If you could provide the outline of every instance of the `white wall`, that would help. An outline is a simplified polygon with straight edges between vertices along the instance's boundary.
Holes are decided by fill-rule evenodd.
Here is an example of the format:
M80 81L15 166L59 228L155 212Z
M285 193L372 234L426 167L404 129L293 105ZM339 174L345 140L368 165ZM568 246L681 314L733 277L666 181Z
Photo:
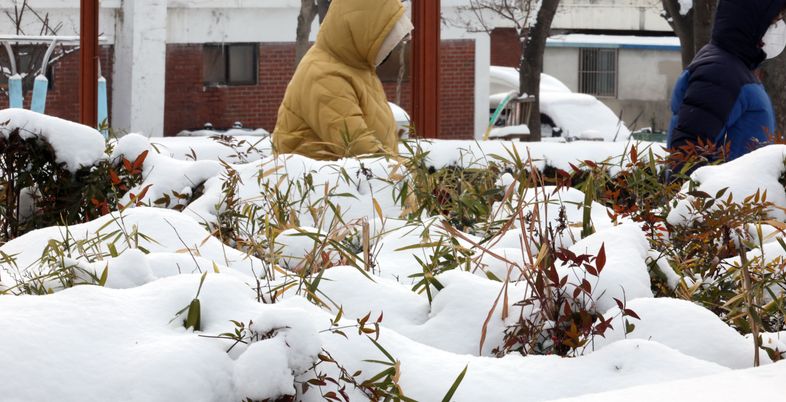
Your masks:
M661 0L562 0L553 24L552 29L587 29L606 30L659 31L670 32L671 28L661 14L662 9Z
M579 53L577 48L547 48L544 57L544 73L551 75L563 82L571 91L578 92L578 75Z
M619 63L618 98L622 100L628 100L661 101L669 98L674 84L682 69L681 64L681 54L677 51L631 50L622 49L619 53Z
M682 70L680 52L673 50L619 49L618 98L604 98L600 99L616 113L621 113L624 121L638 128L653 126L657 129L666 129L670 118L669 103L675 82ZM544 56L544 72L556 77L564 83L573 91L578 91L579 47L548 47Z

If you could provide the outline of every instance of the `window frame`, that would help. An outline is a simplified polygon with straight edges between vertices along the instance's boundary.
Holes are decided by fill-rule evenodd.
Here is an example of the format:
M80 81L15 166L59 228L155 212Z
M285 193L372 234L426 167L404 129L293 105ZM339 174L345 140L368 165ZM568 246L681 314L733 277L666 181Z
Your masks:
M612 47L580 47L578 57L578 88L579 92L600 98L611 99L617 99L619 95L619 49ZM596 52L598 58L605 53L613 54L613 70L589 70L585 63L585 54L588 52ZM602 91L600 86L601 78L604 74L612 74L613 89L612 93L607 93ZM594 76L594 81L587 79L591 76Z
M235 43L207 43L203 44L203 64L202 79L204 87L228 87L255 86L259 84L259 67L260 47L259 43L239 42ZM253 79L250 81L232 81L230 76L231 74L231 54L230 47L249 47L252 49L253 67ZM213 82L206 80L206 73L204 65L206 54L208 48L217 48L222 50L224 70L224 76L222 80L217 82Z

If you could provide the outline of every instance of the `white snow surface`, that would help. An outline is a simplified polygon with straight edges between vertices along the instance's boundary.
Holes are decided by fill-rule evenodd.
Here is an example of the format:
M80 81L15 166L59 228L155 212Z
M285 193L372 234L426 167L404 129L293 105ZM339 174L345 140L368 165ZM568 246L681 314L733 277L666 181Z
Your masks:
M115 163L119 163L122 157L132 162L145 152L148 152L143 165L142 174L144 181L136 187L130 190L123 201L128 204L130 194L141 195L146 188L146 196L140 201L148 205L167 207L173 207L177 205L185 206L195 189L209 179L217 176L226 169L217 161L208 159L207 160L189 161L178 160L157 152L146 137L136 134L129 134L120 139L115 146L111 159ZM182 195L179 198L176 193Z
M780 401L783 397L783 385L782 380L786 374L786 362L782 361L776 364L754 369L726 372L719 374L651 385L638 386L604 393L590 394L568 399L559 399L559 402L625 402L634 401L641 402L680 401L703 402L728 401Z
M224 161L228 163L244 163L259 160L272 154L272 146L270 138L236 136L229 138L192 137L158 137L148 139L151 143L154 150L159 153L175 159L187 161L201 160Z
M429 165L437 169L452 166L481 168L486 167L493 161L500 163L500 159L512 161L515 154L526 162L527 158L531 156L534 167L541 170L548 166L571 172L571 164L578 166L584 161L588 160L597 163L608 163L611 173L619 171L619 166L629 162L630 148L635 145L641 158L645 158L650 150L656 155L666 156L666 150L662 144L643 142L616 142L578 141L566 143L544 142L525 143L495 140L485 141L453 140L422 140L412 144L413 148L419 147L428 154L426 158ZM402 155L409 155L408 150L402 145L399 150Z
M665 396L678 401L689 384L698 384L720 400L738 391L714 392L738 381L777 401L785 368L782 363L737 373L730 368L750 367L754 345L707 311L688 302L653 298L648 271L649 245L638 224L613 224L602 205L592 204L590 213L596 233L583 239L574 227L584 219L577 206L585 197L580 191L547 189L525 197L531 211L554 220L561 206L543 202L562 199L570 229L559 241L573 253L596 256L603 245L607 264L597 279L584 268L558 264L558 272L574 281L590 280L594 296L588 308L614 316L618 298L642 317L626 340L622 322L595 343L596 349L576 358L510 355L503 358L490 357L503 341L505 330L532 307L516 305L532 292L520 276L533 249L525 249L522 228L514 227L493 240L462 233L458 243L472 253L471 267L439 273L434 278L441 286L431 288L431 299L413 289L424 271L417 259L430 262L437 242L451 235L441 218L425 218L417 224L398 219L403 207L394 200L403 173L395 160L351 159L325 163L298 156L240 156L223 166L218 160L229 154L197 139L210 151L189 161L186 142L158 153L147 138L130 134L116 144L114 156L132 159L149 150L142 172L150 197L193 191L204 181L204 193L182 211L147 207L129 208L83 224L37 230L4 244L0 251L16 260L0 264L0 331L0 367L3 373L3 401L226 401L275 399L288 394L306 402L323 400L317 388L303 395L300 384L317 376L310 368L327 352L361 383L389 367L377 363L388 359L370 339L374 339L400 364L399 382L404 395L417 401L439 401L465 366L468 371L453 401L537 401L574 397L592 401L590 394L613 392L602 400L642 400ZM540 170L548 166L568 170L581 159L623 165L631 144L598 142L519 144L438 141L422 143L433 166L487 166L495 153L509 158L513 149L524 158L531 154ZM275 268L224 244L210 232L227 205L221 190L231 172L238 174L237 202L263 220L267 207L290 188L291 216L285 231L272 240L250 220L244 228L249 241L273 241L283 256ZM341 233L350 247L358 248L358 227L368 223L374 265L368 271L352 266L334 266L316 275L302 269L314 246L310 237ZM757 185L733 187L741 194L770 180L783 169L783 148L772 148L757 159L780 167L759 167ZM184 321L196 298L200 302L200 330L184 329ZM720 175L733 180L753 162L737 162ZM50 276L51 272L74 272L72 287ZM24 284L40 290L46 296L15 296ZM243 343L225 337L237 328L233 321L244 324ZM356 325L366 317L378 333L364 335ZM766 334L766 343L780 350L783 334ZM338 379L339 373L335 366L321 363L317 370ZM476 246L480 244L511 261L501 262ZM360 391L348 386L350 400L367 400ZM345 215L338 225L327 199ZM716 183L698 171L703 186ZM334 253L316 256L337 264ZM511 177L503 177L499 184L515 185ZM336 391L329 383L321 392ZM355 262L351 256L340 263Z
M692 174L691 179L699 184L697 190L702 191L714 198L722 190L727 190L720 199L724 201L731 195L734 203L742 203L744 199L759 192L763 196L766 192L766 200L775 205L767 210L771 218L781 221L786 221L786 190L779 180L786 170L786 145L769 145L722 165L701 167ZM668 217L668 222L674 225L687 224L699 218L696 212L691 206L691 202L695 198L688 194L690 190L690 183L686 183L682 191L675 200L676 206L671 211Z
M45 140L52 146L58 163L63 163L69 171L75 172L81 168L92 166L105 158L105 141L102 134L93 128L55 117L41 114L24 109L6 109L0 111L0 135L6 138L14 131L18 129L20 136L24 139L37 137Z
M630 317L622 317L617 306L605 313L606 318L616 317L612 323L613 329L608 330L604 338L595 338L594 347L602 350L605 346L623 339L641 339L655 341L693 357L712 362L734 369L753 368L753 343L725 324L714 314L700 306L683 300L665 298L633 299L624 306L634 312L642 319L638 320ZM634 330L626 335L625 320L636 326ZM771 363L765 352L761 351L762 363Z
M72 259L67 265L76 266L90 273L101 275L109 255L109 244L113 243L119 254L131 248L153 253L181 254L183 258L165 257L166 261L158 260L156 267L146 266L143 261L153 258L154 254L143 257L137 253L109 262L108 284L116 283L117 288L143 284L157 277L213 270L212 263L239 271L252 278L264 272L264 264L259 260L226 246L210 234L196 221L184 214L171 210L145 207L129 209L123 212L116 212L87 223L65 227L52 227L30 232L3 245L0 251L15 258L13 265L7 262L0 264L0 286L11 287L27 281L40 282L33 279L50 270L58 261L42 260L42 251L54 241L60 242L59 249ZM57 289L59 284L44 280L45 286ZM88 249L88 253L79 253L80 247ZM63 246L67 241L70 247Z

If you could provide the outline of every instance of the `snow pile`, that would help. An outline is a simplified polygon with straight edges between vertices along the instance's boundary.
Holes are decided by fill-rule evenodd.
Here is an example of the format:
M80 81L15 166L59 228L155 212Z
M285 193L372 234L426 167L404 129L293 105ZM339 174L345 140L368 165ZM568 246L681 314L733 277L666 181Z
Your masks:
M786 375L786 362L779 363L759 368L728 372L702 377L635 387L603 393L589 394L569 399L560 399L559 402L624 402L635 401L639 402L686 401L777 401L783 400L783 385L782 380Z
M191 161L185 161L177 160L156 152L147 138L137 134L128 134L118 141L111 156L113 162L118 164L122 157L133 162L146 151L147 153L142 169L143 182L135 188L131 189L124 198L124 203L128 203L131 194L140 195L146 188L146 197L140 201L146 204L165 207L185 206L193 195L196 189L209 179L218 176L224 169L221 164L213 160Z
M594 345L596 350L623 339L643 339L658 342L693 357L735 369L749 368L753 366L753 343L725 324L713 313L693 303L683 300L665 298L639 299L628 301L625 307L635 312L642 319L638 320L620 317L620 312L617 306L606 313L606 318L617 317L612 321L613 328L607 331L604 338L595 338ZM634 330L626 335L625 319L635 326ZM762 364L771 362L762 350Z
M518 125L516 126L498 127L491 130L489 138L493 139L502 138L513 135L520 136L526 136L530 134L529 126L525 125Z
M714 166L707 166L697 169L690 178L698 184L697 190L714 197L722 191L726 190L719 200L725 201L730 195L732 202L741 203L748 197L758 192L763 196L766 192L766 200L775 205L767 210L771 218L781 221L786 221L786 191L779 180L786 171L786 145L770 145L757 150L725 164ZM675 206L668 215L668 222L674 225L687 224L698 218L697 213L691 205L696 198L688 193L692 192L691 183L686 183L682 191L674 201Z
M627 141L631 133L622 120L614 114L614 112L594 97L590 95L573 93L551 92L541 92L541 113L548 115L558 127L563 128L563 136L602 141Z
M591 161L598 164L606 163L613 173L630 161L628 160L631 146L637 146L641 158L646 157L650 150L656 155L665 156L666 151L662 144L642 142L613 142L579 141L567 143L547 142L526 143L505 141L484 141L448 140L428 141L423 140L411 143L411 147L427 152L426 163L436 169L452 166L480 168L486 167L492 162L503 164L511 162L517 157L525 161L531 156L534 167L540 170L550 167L571 172L571 164L579 166L582 161ZM402 155L410 155L409 149L402 145L399 150Z
M516 212L511 209L511 205L516 209L520 204L524 216L532 216L535 222L539 233L544 233L550 228L554 229L559 227L563 224L567 225L566 230L556 234L558 245L562 247L569 247L575 243L576 239L580 239L584 220L585 202L585 195L582 191L572 188L558 188L554 186L546 186L526 189L520 203L516 195L509 205L495 205L495 210L501 209L502 217L512 216ZM609 216L609 211L605 206L593 201L590 206L590 224L596 229L606 228L612 226L612 222ZM530 239L529 244L531 253L537 254L539 247L538 239ZM516 248L520 246L518 238L513 237L511 242L506 242L508 247ZM515 220L514 225L520 235L522 229L520 220Z
M8 400L108 401L113 400L165 401L184 400L224 401L265 395L261 399L294 393L292 375L303 371L316 360L321 344L313 324L303 312L277 305L273 306L256 303L251 289L245 283L220 275L208 275L199 295L202 308L202 329L205 334L216 334L234 331L230 320L253 320L252 330L265 334L274 330L272 338L252 343L251 347L238 345L231 356L225 352L232 341L206 338L183 328L183 316L177 312L191 303L199 286L200 276L184 275L128 290L114 290L88 286L78 287L45 297L0 297L0 353L3 357L4 386L3 397ZM247 381L255 373L254 381ZM266 349L270 354L260 355Z
M171 210L152 208L133 208L122 212L117 212L84 224L62 227L52 227L34 231L6 243L0 249L5 255L13 256L13 261L4 261L0 266L0 284L8 288L25 283L39 284L48 289L59 289L63 286L59 279L48 276L55 270L68 267L77 268L84 274L99 276L108 265L108 284L123 288L141 285L159 277L195 272L214 271L213 264L231 268L251 278L263 275L265 271L262 261L226 246L219 240L212 236L197 222L185 215ZM111 260L112 248L120 255L130 249L137 249L149 255L144 256L134 253ZM66 256L65 260L59 258L60 252Z
M198 161L205 160L222 161L234 164L252 162L263 158L272 155L272 144L270 138L248 137L237 136L228 138L192 137L185 138L181 137L173 137L153 138L149 139L155 151L174 159L189 161Z
M344 385L351 401L368 399L359 388L330 382L303 394L303 385L323 374L332 380L352 375L358 385L390 369L406 397L423 401L440 401L463 368L468 369L453 401L506 400L536 401L581 396L639 386L710 376L723 380L731 368L750 367L754 346L708 311L687 302L653 298L648 268L649 244L638 224L614 224L602 204L587 205L595 233L581 239L585 196L578 190L546 187L523 194L524 214L541 219L543 226L566 226L557 244L576 255L605 256L604 270L596 277L588 267L556 262L558 274L575 285L589 280L593 295L588 308L615 318L619 313L616 298L641 317L630 335L618 317L604 339L594 338L594 350L578 358L513 354L497 359L488 358L505 340L505 330L540 306L519 304L533 293L521 276L542 240L515 224L497 237L483 238L451 230L439 216L412 223L399 219L404 203L397 199L405 173L397 162L376 158L319 162L300 156L273 156L247 148L233 160L223 159L238 147L195 140L198 151L181 142L151 141L135 134L117 141L112 159L133 159L148 151L143 167L144 183L132 191L148 190L148 202L175 192L188 196L182 211L144 207L125 209L84 224L35 230L0 247L1 254L14 257L0 264L0 287L9 291L0 298L0 353L4 375L3 397L12 400L103 401L115 400L172 401L275 400L287 394L306 402L323 400L322 393L337 392ZM498 157L532 156L538 169L553 167L568 170L581 159L623 165L633 144L588 142L570 144L436 141L419 143L429 154L431 165L483 167ZM225 232L207 230L231 221L242 236L276 250L273 267L215 238ZM744 376L767 391L784 366L776 364ZM450 240L468 257L450 271L437 249ZM350 250L340 258L314 241L324 236ZM767 184L783 170L783 150L764 161L779 161L779 168L764 167ZM781 351L781 334L766 334L766 347ZM363 252L358 227L368 228L369 256ZM199 316L199 328L185 329L185 320L193 314ZM47 296L9 296L32 288ZM499 185L515 185L512 175L501 176ZM343 266L366 258L371 258L371 265ZM703 186L717 185L698 171ZM500 219L512 212L497 204ZM735 185L741 196L750 188ZM647 395L663 395L660 388Z
M65 164L66 169L74 173L81 168L92 166L105 158L105 141L103 135L95 129L55 117L40 114L24 109L6 109L0 111L0 136L6 138L18 128L20 136L24 139L35 138L41 138L51 145L56 156L56 162Z
M336 211L342 216L345 223L365 218L375 219L375 201L385 217L399 217L402 208L397 205L394 195L401 175L401 166L396 162L378 158L368 159L346 159L333 162L321 162L297 155L282 155L235 167L239 181L237 195L240 208L251 204L258 208L258 218L270 210L271 205L281 202L291 203L296 212L297 226L306 227L326 228L336 224ZM204 195L197 199L186 209L187 213L201 221L216 223L219 214L225 211L226 203L222 189L227 182L228 177L214 177L205 183ZM315 215L315 208L323 212ZM332 209L331 204L337 208Z
M570 247L570 251L578 255L583 254L597 256L604 245L607 260L603 270L596 279L589 275L584 268L576 268L564 267L560 269L562 277L567 275L572 283L578 284L585 278L590 281L593 291L593 298L597 311L605 312L617 305L615 299L622 301L643 298L649 298L653 297L646 259L649 251L649 244L639 226L635 224L626 224L602 230L582 240Z

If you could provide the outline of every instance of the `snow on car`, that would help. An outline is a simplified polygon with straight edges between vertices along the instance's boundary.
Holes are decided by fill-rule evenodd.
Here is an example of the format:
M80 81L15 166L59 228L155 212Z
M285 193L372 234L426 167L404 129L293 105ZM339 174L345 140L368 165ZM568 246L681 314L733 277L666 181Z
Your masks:
M554 77L547 74L541 74L540 101L542 132L544 137L561 136L570 139L613 141L627 141L631 133L622 120L607 106L592 95L574 93L563 83ZM510 67L490 66L490 107L493 111L512 90L518 92L519 86L519 72L515 69Z

